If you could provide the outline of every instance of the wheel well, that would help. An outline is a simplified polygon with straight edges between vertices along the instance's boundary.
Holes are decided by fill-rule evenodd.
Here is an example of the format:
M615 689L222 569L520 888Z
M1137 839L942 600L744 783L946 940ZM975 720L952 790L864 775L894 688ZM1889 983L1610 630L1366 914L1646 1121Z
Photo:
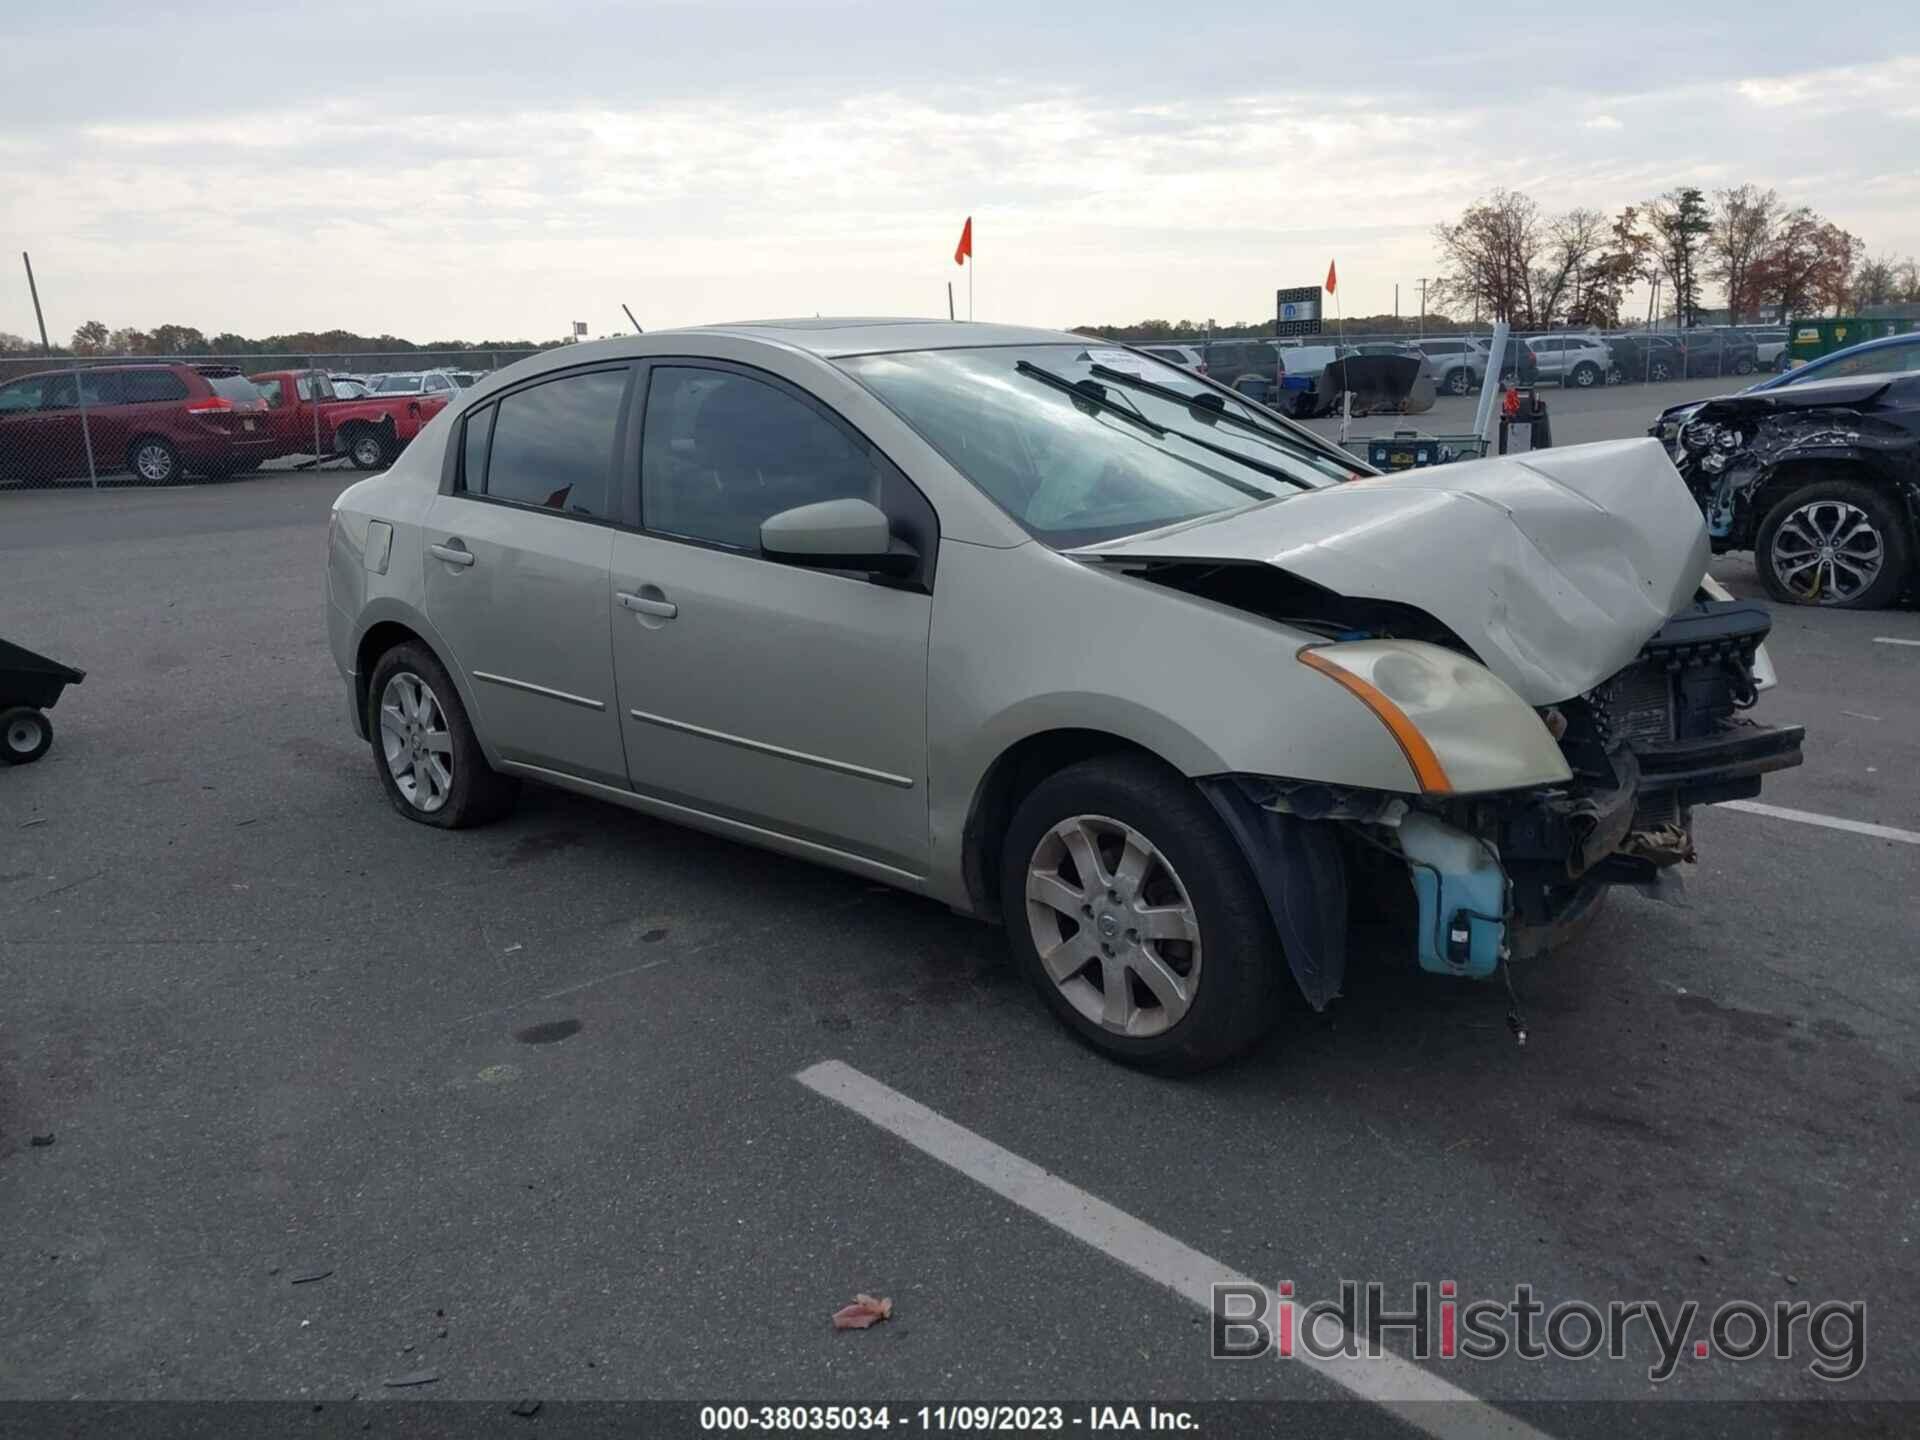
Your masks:
M370 627L360 640L355 660L355 692L358 715L364 723L367 711L371 674L383 654L401 644L416 641L425 645L424 639L405 625L394 621L382 621Z
M999 874L1003 839L1016 809L1028 794L1048 777L1073 764L1099 756L1132 753L1166 763L1151 750L1119 736L1090 729L1059 729L1028 736L1001 754L988 769L975 794L963 834L963 875L978 916L997 924L1000 918Z
M1747 523L1740 528L1748 545L1757 543L1759 529L1769 513L1780 501L1796 489L1825 481L1853 481L1879 489L1887 488L1882 477L1870 467L1856 460L1826 458L1790 461L1776 469L1748 498L1746 505Z

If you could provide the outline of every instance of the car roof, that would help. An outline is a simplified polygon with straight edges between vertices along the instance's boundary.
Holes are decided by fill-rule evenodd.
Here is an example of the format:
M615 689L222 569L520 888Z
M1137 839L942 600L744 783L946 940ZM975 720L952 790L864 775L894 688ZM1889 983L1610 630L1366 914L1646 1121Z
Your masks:
M1839 359L1866 352L1920 345L1920 330L1880 337L1820 356L1804 365L1769 378L1754 386L1749 387L1750 391L1772 390L1790 385L1817 383L1803 378L1811 374L1817 374Z
M101 364L86 364L77 367L70 365L0 377L0 383L11 384L17 381L75 374L76 368L82 373L116 373L133 370L158 371L170 372L185 369L197 374L203 374L204 370L185 361L146 360L131 362L112 362ZM221 367L207 367L221 370L228 374L236 375L240 373L237 368Z
M806 350L825 358L895 351L1070 343L1086 345L1122 344L1067 332L1018 326L909 317L817 317L739 322L686 328L697 333L721 333L764 340ZM638 342L673 335L676 331L655 331L646 336L624 337L599 344L632 346L635 353L643 353Z

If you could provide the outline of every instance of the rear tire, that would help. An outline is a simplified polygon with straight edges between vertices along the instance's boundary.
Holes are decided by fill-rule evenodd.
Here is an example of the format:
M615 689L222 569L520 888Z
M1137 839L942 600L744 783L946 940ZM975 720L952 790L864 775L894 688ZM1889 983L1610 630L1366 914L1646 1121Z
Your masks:
M1590 362L1581 362L1574 370L1571 376L1573 385L1578 388L1591 388L1601 381L1604 377L1598 366Z
M1469 370L1463 367L1450 371L1445 378L1444 387L1446 393L1457 397L1469 394L1472 387L1472 376Z
M1000 888L1006 928L1016 960L1054 1014L1086 1044L1116 1061L1161 1073L1190 1073L1216 1066L1250 1048L1271 1026L1283 963L1269 911L1244 856L1202 794L1182 776L1146 756L1115 756L1079 762L1042 781L1020 804L1004 837Z
M1650 380L1657 382L1664 382L1670 379L1672 373L1670 363L1664 360L1655 360L1650 363L1647 371Z
M1744 376L1754 373L1756 366L1755 360L1743 356L1734 364L1734 374Z
M133 441L128 450L128 467L142 484L167 485L176 483L181 479L182 470L178 452L170 442L159 436L144 436Z
M355 468L365 471L379 470L389 467L392 459L392 446L383 432L371 427L361 427L350 434L346 441L347 453Z
M466 714L459 692L439 660L421 643L410 640L385 652L375 664L369 683L367 724L377 773L390 802L405 818L443 829L467 828L499 818L513 809L519 784L491 769Z
M1855 480L1819 481L1793 491L1774 505L1762 522L1755 543L1755 565L1769 594L1783 603L1847 609L1874 609L1891 604L1905 587L1912 563L1910 536L1902 510L1883 492ZM1878 568L1853 590L1846 587L1876 556ZM1833 542L1830 561L1818 557Z
M29 763L38 759L46 753L52 742L53 728L47 716L35 707L19 706L0 711L0 761L10 765Z

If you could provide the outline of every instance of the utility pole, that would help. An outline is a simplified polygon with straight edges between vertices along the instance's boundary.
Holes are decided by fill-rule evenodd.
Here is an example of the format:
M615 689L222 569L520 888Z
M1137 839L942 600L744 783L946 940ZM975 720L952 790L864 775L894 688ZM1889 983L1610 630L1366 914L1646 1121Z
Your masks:
M1398 329L1398 324L1400 317L1400 287L1397 281L1394 287L1394 306L1395 328Z
M1424 339L1424 325L1427 306L1427 293L1429 281L1427 277L1421 277L1419 281L1420 287L1420 303L1419 338Z
M53 353L47 334L29 254L23 250L22 255L43 348L46 355L50 357Z

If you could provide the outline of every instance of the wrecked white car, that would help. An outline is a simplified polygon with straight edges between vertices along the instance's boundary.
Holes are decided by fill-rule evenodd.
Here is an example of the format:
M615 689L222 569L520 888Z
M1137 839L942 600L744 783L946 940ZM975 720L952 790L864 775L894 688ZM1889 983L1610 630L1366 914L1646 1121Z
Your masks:
M1757 793L1763 773L1799 763L1801 732L1746 717L1765 684L1767 613L1712 588L1701 516L1658 443L1643 439L1381 477L1278 415L1187 371L1073 335L972 324L813 320L653 333L548 352L464 389L387 473L350 488L335 504L327 582L331 639L353 717L391 804L412 821L451 829L500 815L524 779L564 788L912 890L1006 926L1015 955L1062 1022L1109 1056L1169 1071L1219 1063L1259 1037L1289 983L1322 1008L1342 990L1350 912L1390 893L1411 902L1405 956L1432 972L1483 978L1570 935L1610 884L1648 884L1691 857L1694 806Z

